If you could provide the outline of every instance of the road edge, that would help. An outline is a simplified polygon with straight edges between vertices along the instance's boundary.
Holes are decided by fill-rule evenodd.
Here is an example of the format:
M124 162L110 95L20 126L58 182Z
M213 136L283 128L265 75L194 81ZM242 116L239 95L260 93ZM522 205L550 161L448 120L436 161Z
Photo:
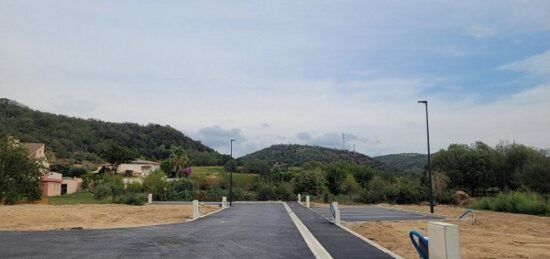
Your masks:
M220 209L213 211L204 215L199 216L198 218L190 219L189 219L184 222L192 222L214 214L222 211L226 209L227 208L220 208Z
M332 257L324 247L320 243L315 237L307 228L303 223L295 214L286 202L282 202L285 208L291 219L309 248L316 258L327 259L331 259Z
M375 247L385 253L397 259L403 259L405 258L401 256L392 251L373 241L361 235L341 224L340 225L336 225L351 234L359 238L365 242ZM302 206L308 209L324 218L330 222L334 222L324 216L319 214L310 208L308 208L301 203L300 203Z

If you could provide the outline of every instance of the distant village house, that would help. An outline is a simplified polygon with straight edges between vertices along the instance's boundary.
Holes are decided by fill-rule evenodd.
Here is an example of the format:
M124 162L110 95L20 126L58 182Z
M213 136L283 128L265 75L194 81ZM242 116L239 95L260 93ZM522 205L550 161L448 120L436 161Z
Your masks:
M68 194L78 192L80 189L81 178L62 177L62 174L54 172L48 172L46 169L43 174L40 180L40 187L44 196L58 196L62 194ZM49 164L46 157L45 152L45 143L21 143L28 153L30 158L36 159L46 168L49 168Z

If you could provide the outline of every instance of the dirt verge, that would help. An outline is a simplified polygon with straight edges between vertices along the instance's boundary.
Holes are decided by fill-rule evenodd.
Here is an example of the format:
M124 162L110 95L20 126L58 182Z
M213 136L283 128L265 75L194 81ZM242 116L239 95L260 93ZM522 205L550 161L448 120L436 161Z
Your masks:
M192 217L192 205L156 205L134 206L118 204L94 204L72 205L54 205L26 204L24 205L0 206L0 231L10 231L19 230L23 231L40 230L71 229L75 228L80 229L96 229L113 228L132 227L176 223L184 222ZM203 205L200 209L202 215L219 209L219 206Z
M448 217L448 223L458 224L461 244L461 250L462 258L550 258L550 217L545 217L519 214L503 213L488 211L474 211L475 223L473 224L469 221L460 221L456 219L465 209L460 207L444 206L437 206L434 212ZM358 233L407 258L418 258L408 236L408 232L413 229L420 230L425 236L427 232L427 221L374 221L372 222L346 223L346 225ZM385 207L398 208L426 212L430 209L426 206L408 205L381 205Z

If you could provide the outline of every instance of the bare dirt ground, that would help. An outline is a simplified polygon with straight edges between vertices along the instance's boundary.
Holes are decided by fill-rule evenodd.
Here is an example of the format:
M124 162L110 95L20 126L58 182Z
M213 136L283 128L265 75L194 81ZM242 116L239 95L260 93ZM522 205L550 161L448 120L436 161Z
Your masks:
M460 207L444 206L436 206L435 212L448 218L447 222L458 225L461 244L461 250L462 258L550 258L550 217L546 217L487 211L474 211L475 221L474 225L469 221L460 221L456 219L465 209ZM346 225L358 233L407 258L419 258L414 249L408 236L409 231L413 229L420 230L421 234L427 235L427 221L375 221L371 222L346 223ZM410 205L380 205L380 206L425 212L429 212L428 206Z
M192 205L156 205L134 206L118 204L94 204L72 205L53 205L31 204L23 204L25 205L0 206L0 231L10 231L19 230L23 231L40 230L49 230L79 228L88 229L97 229L131 227L176 223L180 223L192 217ZM205 205L200 208L201 215L218 210L218 206Z

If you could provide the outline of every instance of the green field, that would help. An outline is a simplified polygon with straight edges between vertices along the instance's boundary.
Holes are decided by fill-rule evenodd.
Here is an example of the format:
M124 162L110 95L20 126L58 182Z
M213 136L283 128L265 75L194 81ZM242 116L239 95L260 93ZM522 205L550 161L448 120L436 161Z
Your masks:
M61 195L62 196L49 197L48 200L50 205L61 205L82 204L106 204L111 203L111 200L98 200L94 199L92 193L88 192L77 192L77 193Z
M220 176L224 183L229 183L229 173L225 171L222 166L197 166L192 168L192 173L190 177L191 179L199 181L203 181L209 175L215 175ZM246 189L251 189L253 184L256 182L259 177L257 174L241 173L233 173L233 182L235 187Z

